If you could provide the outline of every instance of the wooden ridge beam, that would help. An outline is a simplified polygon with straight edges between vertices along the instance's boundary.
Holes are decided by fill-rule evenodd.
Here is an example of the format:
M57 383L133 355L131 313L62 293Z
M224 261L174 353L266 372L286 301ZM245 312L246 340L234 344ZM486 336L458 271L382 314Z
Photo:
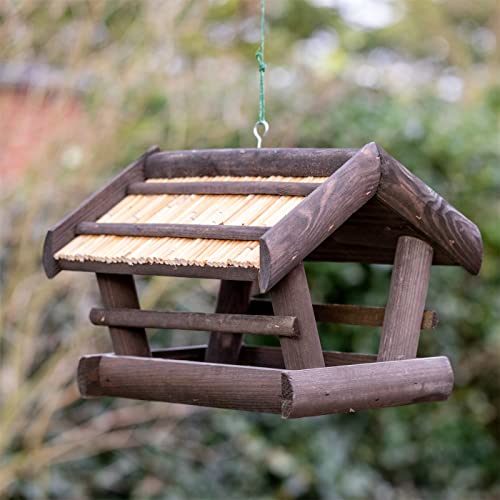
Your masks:
M260 240L260 265L259 282L261 293L269 290L347 220L354 213L376 194L380 177L380 164L378 150L374 142L365 146L297 206L264 234Z
M114 309L105 309L95 308L90 310L90 321L95 325L103 325L117 327L152 328L167 329L213 331L238 334L271 335L289 337L294 337L299 335L297 319L291 316L267 316L236 314L177 312L171 312L144 310L126 308Z
M313 304L313 309L315 316L317 322L334 323L361 326L382 326L384 320L385 308L381 307L375 307L354 305L334 304ZM273 315L273 310L271 301L263 299L252 299L249 306L248 314ZM428 330L435 329L439 320L438 315L435 311L429 310L424 310L420 327L423 330Z
M226 149L175 151L166 151L157 153L148 158L145 167L145 178L163 178L205 176L272 176L276 175L291 176L329 176L353 156L359 150L355 149L321 149L299 148L263 148L259 149Z
M131 184L128 189L128 194L141 195L187 194L226 195L247 195L251 194L262 195L293 196L307 196L318 187L322 184L320 183L264 181L221 181L199 182L139 182Z
M89 235L109 235L139 237L161 237L190 238L195 239L200 238L225 240L256 241L269 229L267 227L257 226L210 225L190 224L142 223L138 224L130 223L105 223L89 222L85 221L78 224L76 228L76 234Z

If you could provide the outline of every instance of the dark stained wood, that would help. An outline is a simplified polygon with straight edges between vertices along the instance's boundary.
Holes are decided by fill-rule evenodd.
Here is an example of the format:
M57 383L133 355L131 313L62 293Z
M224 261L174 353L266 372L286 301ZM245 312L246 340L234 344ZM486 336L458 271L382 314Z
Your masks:
M385 312L385 308L379 307L371 307L354 305L332 304L313 304L313 309L316 321L320 322L344 324L362 326L382 326ZM269 315L273 315L273 310L271 301L263 299L253 299L250 303L248 314ZM435 311L425 310L422 317L421 330L427 330L434 329L438 323L438 316Z
M412 226L401 216L378 200L375 195L339 228L307 256L305 260L320 261L347 262L355 262L375 264L392 264L394 260L395 250L400 236L412 236L426 241L434 247L433 265L457 265L457 263L434 242L429 240L425 235Z
M271 291L271 297L274 313L278 315L292 315L297 318L300 334L299 338L280 338L280 342L286 367L295 370L307 368L324 367L325 365L315 319L312 307L310 293L304 268L302 262L289 272Z
M169 151L153 154L146 162L145 170L146 178L165 178L195 176L271 176L275 175L292 176L329 176L355 154L358 149L349 149L264 148L260 149L236 149Z
M251 295L253 283L242 281L232 281L222 280L220 284L215 313L226 313L238 314L246 313ZM237 363L243 340L242 334L236 335L219 331L213 331L210 336L205 359L207 362L220 363Z
M97 235L111 235L141 237L164 237L222 239L227 240L254 241L259 239L268 229L267 227L255 226L208 225L186 224L166 224L146 223L142 224L124 223L107 223L83 222L77 225L76 234Z
M134 280L133 276L129 275L118 275L98 273L96 275L103 304L107 309L120 308L126 308L139 309L140 307ZM114 327L109 327L114 353L122 355L143 356L147 357L151 356L151 353L147 337L144 328Z
M127 188L130 183L144 180L144 163L147 157L160 149L155 146L149 150L82 203L48 231L44 242L43 253L43 264L46 275L51 278L58 274L62 268L59 262L53 258L54 254L72 240L76 235L76 226L83 221L94 221L109 210L127 194Z
M172 312L130 309L123 308L119 309L91 309L90 314L90 320L93 324L120 327L134 327L168 329L189 330L210 330L234 334L246 334L294 337L299 334L296 317L288 316L267 316L236 314L218 314L186 312Z
M382 361L406 359L416 357L422 319L429 283L433 252L432 248L425 241L405 236L399 239L392 274L388 300L384 319L378 359Z
M242 345L238 362L239 365L256 366L271 368L284 369L285 367L281 348L277 347L252 346ZM334 366L376 362L377 355L358 353L351 353L332 351L322 351L326 366ZM164 349L153 351L153 356L156 357L170 359L180 359L192 361L203 361L205 357L206 346L203 345L199 346L194 346Z
M483 247L480 232L476 225L468 219L380 147L378 147L381 157L381 179L379 188L377 192L377 198L402 216L413 226L433 242L437 243L451 258L454 262L462 266L472 274L478 274L482 261Z
M318 187L322 184L320 183L284 182L262 181L212 181L208 182L170 182L166 183L154 182L140 182L130 185L128 189L129 194L155 195L168 194L197 194L220 195L247 195L251 194L289 196L307 196Z
M453 388L453 372L447 357L435 357L408 360L381 362L358 365L342 366L320 369L289 371L283 372L282 385L283 398L282 417L287 418L297 418L343 412L350 412L385 407L404 405L415 403L447 400Z
M172 266L160 264L137 264L133 265L118 263L110 264L102 262L87 261L83 262L77 261L72 261L61 259L58 263L61 269L66 270L120 274L147 275L183 277L211 279L237 280L248 281L255 281L258 274L258 269L254 268L229 267L223 268L204 266L205 267L191 266Z
M375 194L379 181L380 169L377 146L371 142L358 152L326 181L263 235L260 240L261 256L259 279L261 292L265 292L272 288L290 270L299 263Z
M81 357L78 369L78 379L80 391L83 397L98 396L102 395L145 400L161 401L212 407L274 413L281 413L281 371L265 368L248 367L194 362L169 359L145 359L137 357L104 354L100 355Z

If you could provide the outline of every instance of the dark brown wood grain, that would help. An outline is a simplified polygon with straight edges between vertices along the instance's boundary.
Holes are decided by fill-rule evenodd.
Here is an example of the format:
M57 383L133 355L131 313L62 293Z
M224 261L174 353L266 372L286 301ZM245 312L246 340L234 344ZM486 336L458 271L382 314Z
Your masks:
M144 180L144 163L147 157L160 149L154 146L107 183L95 193L88 198L59 222L48 230L44 243L43 252L43 265L46 275L51 278L58 274L62 268L59 262L53 258L54 254L72 240L76 235L76 226L83 221L94 221L109 210L127 194L127 188L130 183Z
M222 280L220 284L215 312L225 314L229 313L236 314L246 313L251 295L253 283L242 281L232 281ZM207 362L220 363L237 363L243 340L242 334L237 335L221 332L216 330L211 333L206 353L205 359Z
M138 224L128 223L110 223L80 222L76 229L76 234L93 235L109 235L143 237L166 237L189 238L195 239L199 238L250 241L258 240L268 229L267 227L253 226L211 225L185 224L143 223Z
M468 219L380 147L378 147L381 157L381 179L379 188L377 192L377 198L406 219L409 223L433 242L439 245L451 258L455 263L461 265L472 274L477 274L481 267L483 251L481 235L477 226Z
M80 392L83 397L99 396L103 395L144 400L161 401L211 407L274 413L281 413L281 371L265 368L248 367L155 358L150 359L128 356L103 355L81 357L78 368L78 380Z
M158 152L147 159L145 168L146 178L165 178L195 176L271 176L275 175L292 176L329 176L354 155L357 149L263 148L261 149L227 149L172 151Z
M298 205L261 237L260 242L261 251L259 280L261 292L267 292L296 265L306 257L374 195L377 189L380 175L380 169L377 146L371 142L363 148Z
M115 275L111 274L97 273L96 276L103 304L107 309L120 308L124 308L139 309L140 307L134 280L133 276L129 275ZM114 352L118 354L150 357L151 353L145 330L141 327L126 327L110 326L109 330L111 337Z
M289 272L271 291L271 297L273 310L276 315L294 315L297 319L300 335L296 338L279 338L285 362L285 366L289 369L301 369L325 366L321 346L311 302L310 293L304 268L302 262Z
M65 270L119 274L148 275L214 279L253 281L257 278L258 272L257 268L228 267L222 268L206 266L202 267L196 266L174 266L159 264L136 264L132 265L121 263L116 263L110 264L102 262L86 261L82 262L78 261L71 261L62 259L57 261L61 269Z
M173 194L196 194L219 195L247 195L251 194L264 195L293 196L307 196L318 187L322 184L320 183L286 182L262 181L224 181L192 182L170 182L166 183L156 182L140 182L129 185L128 194L154 195Z
M382 326L385 312L385 308L353 305L335 304L313 304L313 309L316 321L320 322L344 324L362 326ZM248 314L273 315L273 310L271 301L263 299L251 299ZM425 310L422 317L421 330L427 330L434 329L438 323L438 316L435 311Z
M95 308L90 311L90 320L93 324L117 327L130 327L205 331L209 330L233 334L271 335L277 336L296 337L299 332L296 318L291 316L270 316L233 314L157 311L132 309L128 308L114 309L99 309Z
M282 352L280 347L258 346L252 346L242 345L238 361L239 365L256 366L285 369L285 365ZM377 356L372 354L340 352L336 351L323 351L323 355L326 366L334 366L367 363L376 362ZM205 360L206 345L164 349L153 351L153 356L156 357L170 359L180 359L194 361L201 361Z
M433 250L426 242L412 237L404 236L399 239L392 274L388 300L384 319L378 359L382 361L406 359L416 357L422 319L429 283L432 262Z
M297 418L343 412L353 412L362 410L416 403L447 400L453 388L453 372L447 357L434 357L408 360L381 362L358 365L342 366L320 369L289 371L283 372L282 385L283 399L282 416L286 418Z

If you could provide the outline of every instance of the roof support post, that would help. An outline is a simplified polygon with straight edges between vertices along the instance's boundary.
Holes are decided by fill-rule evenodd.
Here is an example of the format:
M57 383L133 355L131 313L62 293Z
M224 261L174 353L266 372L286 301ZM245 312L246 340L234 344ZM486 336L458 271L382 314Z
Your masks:
M300 263L287 274L271 291L271 297L274 315L291 315L297 317L300 334L295 338L280 338L285 367L292 370L324 367L325 364L314 314L304 266Z
M422 240L407 236L402 236L398 240L392 274L389 295L384 318L383 327L378 356L378 361L383 361L408 359L416 357L424 308L428 290L433 254L433 250L431 246Z
M221 280L215 313L226 313L239 314L246 313L250 299L252 287L252 281L239 281ZM212 332L209 341L204 361L216 363L236 364L237 363L243 341L243 334Z
M104 307L109 309L118 308L127 308L140 309L138 297L133 276L125 274L120 275L114 274L96 273L97 280L102 300ZM109 327L114 352L118 355L125 355L147 357L151 357L151 352L145 330L144 328L120 327Z

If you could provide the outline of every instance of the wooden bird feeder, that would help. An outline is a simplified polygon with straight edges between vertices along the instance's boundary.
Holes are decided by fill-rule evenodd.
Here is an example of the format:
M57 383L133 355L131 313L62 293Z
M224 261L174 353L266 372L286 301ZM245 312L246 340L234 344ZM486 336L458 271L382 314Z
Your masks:
M477 275L482 261L482 242L478 228L374 142L359 149L256 149L165 152L152 148L47 232L43 260L49 278L64 270L95 272L104 306L89 313L92 323L109 327L114 353L83 356L78 366L78 384L83 397L101 395L273 413L292 418L448 399L453 387L453 372L447 357L416 358L420 331L436 327L436 313L424 309L432 265L458 265ZM386 308L312 304L303 264L303 260L394 264ZM220 287L215 314L140 310L133 275L159 275L219 279ZM378 355L322 351L316 321L383 327ZM146 328L202 330L211 331L208 345L151 351L146 334ZM281 348L251 347L243 344L243 335L277 335ZM270 301L252 298L257 293L269 293Z

